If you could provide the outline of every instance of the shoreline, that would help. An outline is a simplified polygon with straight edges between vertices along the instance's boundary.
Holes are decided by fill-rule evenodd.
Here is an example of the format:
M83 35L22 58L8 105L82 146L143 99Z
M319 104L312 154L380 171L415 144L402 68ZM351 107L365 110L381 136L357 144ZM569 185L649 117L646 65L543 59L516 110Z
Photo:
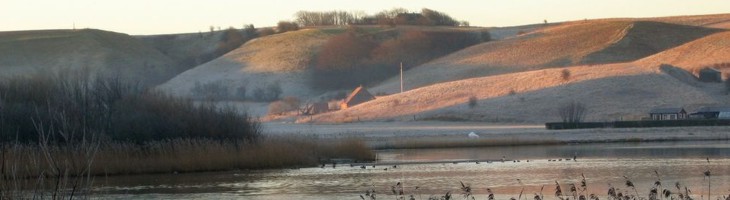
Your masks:
M447 148L472 147L488 147L534 145L554 145L578 143L602 143L647 142L686 141L730 140L730 127L722 126L668 127L640 128L614 128L551 130L545 129L543 125L505 124L493 124L469 122L375 122L319 125L313 124L297 124L265 123L264 125L267 135L304 135L327 141L335 141L350 138L356 138L362 140L375 150L392 149ZM471 138L467 136L473 131L479 138Z

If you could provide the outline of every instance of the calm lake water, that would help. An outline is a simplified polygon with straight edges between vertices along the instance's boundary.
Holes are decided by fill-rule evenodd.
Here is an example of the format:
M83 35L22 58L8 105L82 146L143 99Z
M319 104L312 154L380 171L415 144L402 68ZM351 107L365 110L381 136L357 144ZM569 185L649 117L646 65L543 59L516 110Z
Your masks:
M97 193L104 199L323 199L360 199L359 195L372 188L376 191L379 199L393 199L390 187L401 181L406 194L413 194L416 199L426 199L430 196L442 195L449 191L458 199L462 199L459 181L472 187L477 199L486 199L486 188L491 188L499 199L518 198L521 191L523 199L530 199L542 190L545 199L555 199L555 181L560 182L564 193L569 193L568 184L574 183L579 186L582 174L586 177L589 193L595 193L604 199L610 183L622 192L634 194L634 190L625 186L626 177L632 181L641 196L646 197L654 182L660 180L662 187L676 191L675 185L678 181L682 187L687 186L692 192L692 197L699 200L703 195L707 200L708 180L702 172L710 170L711 194L714 199L730 194L730 144L726 141L708 141L704 142L680 142L566 145L474 148L399 150L385 150L377 152L379 160L375 167L368 165L366 169L344 165L297 169L205 173L123 176L96 179ZM399 164L394 168L392 163L413 163ZM504 155L506 162L500 162ZM566 159L576 157L576 161ZM547 161L555 159L563 161ZM474 160L482 160L478 164Z

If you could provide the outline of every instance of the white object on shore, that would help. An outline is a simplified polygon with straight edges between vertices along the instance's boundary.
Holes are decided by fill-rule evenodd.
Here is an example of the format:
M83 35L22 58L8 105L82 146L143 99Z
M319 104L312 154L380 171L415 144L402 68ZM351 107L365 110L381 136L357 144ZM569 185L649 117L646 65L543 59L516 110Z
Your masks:
M468 134L469 139L470 138L479 138L479 135L475 134L477 133L471 132Z

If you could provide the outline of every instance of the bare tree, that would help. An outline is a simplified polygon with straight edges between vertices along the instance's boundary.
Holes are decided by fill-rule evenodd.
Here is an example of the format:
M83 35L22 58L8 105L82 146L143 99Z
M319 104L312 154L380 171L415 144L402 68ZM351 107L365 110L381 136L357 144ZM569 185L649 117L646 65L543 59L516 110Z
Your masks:
M570 70L566 69L563 69L561 72L561 78L565 81L569 80L571 78L571 74Z
M559 107L558 110L559 114L561 118L564 123L578 123L582 122L584 118L587 113L587 107L582 103L576 101L572 101Z

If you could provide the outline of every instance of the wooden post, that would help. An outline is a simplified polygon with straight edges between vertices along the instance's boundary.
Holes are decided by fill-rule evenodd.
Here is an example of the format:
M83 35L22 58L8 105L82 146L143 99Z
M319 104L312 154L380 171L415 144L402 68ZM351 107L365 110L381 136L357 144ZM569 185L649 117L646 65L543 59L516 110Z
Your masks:
M402 93L404 89L403 84L403 66L401 61L400 66L400 93Z

